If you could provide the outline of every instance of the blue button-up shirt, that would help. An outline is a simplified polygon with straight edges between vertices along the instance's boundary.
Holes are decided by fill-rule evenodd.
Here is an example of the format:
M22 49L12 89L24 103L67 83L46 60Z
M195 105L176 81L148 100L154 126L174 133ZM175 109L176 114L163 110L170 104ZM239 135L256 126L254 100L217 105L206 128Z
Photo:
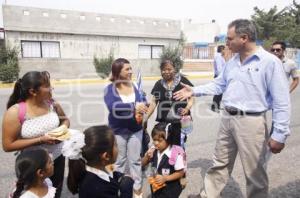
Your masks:
M290 98L288 85L281 61L276 57L259 46L255 53L247 58L241 63L239 54L237 54L227 62L220 75L211 82L205 85L198 86L193 88L194 95L198 96L205 95L218 95L223 93L222 103L226 106L235 107L244 111L253 112L261 112L273 109L272 114L272 118L274 125L272 139L279 142L284 143L287 137L290 133L289 127L290 117Z
M214 63L213 61L214 67L214 75L217 76L220 74L226 62L224 58L221 54L222 53L217 53L214 58Z

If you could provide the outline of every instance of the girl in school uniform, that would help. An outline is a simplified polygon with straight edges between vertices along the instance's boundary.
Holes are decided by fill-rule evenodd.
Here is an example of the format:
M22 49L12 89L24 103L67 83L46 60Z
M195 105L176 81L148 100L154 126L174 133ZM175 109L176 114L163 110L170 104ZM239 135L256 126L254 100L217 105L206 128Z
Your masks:
M63 155L69 159L69 174L67 180L67 185L70 191L74 194L79 194L79 198L132 198L133 188L133 180L130 178L118 172L113 171L107 167L115 162L118 154L117 145L112 129L105 125L100 126L94 126L87 129L82 133L78 132L72 135L70 139L65 142L62 151Z
M151 190L153 198L174 198L179 197L182 191L182 187L180 181L180 179L184 177L186 168L186 155L184 151L181 147L176 145L172 145L171 138L172 128L172 124L163 123L159 123L154 126L151 136L153 140L154 148L149 149L144 157L143 156L142 162L143 166L144 166L151 162L152 169L156 172L151 182Z

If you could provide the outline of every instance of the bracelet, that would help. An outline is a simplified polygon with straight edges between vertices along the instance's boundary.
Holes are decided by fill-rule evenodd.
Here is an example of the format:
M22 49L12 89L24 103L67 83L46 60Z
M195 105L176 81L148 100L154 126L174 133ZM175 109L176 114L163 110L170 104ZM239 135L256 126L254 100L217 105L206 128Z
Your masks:
M40 136L39 139L39 143L42 144L43 143L42 140L42 136Z
M163 175L163 177L165 181L166 183L167 181L167 176L165 175Z

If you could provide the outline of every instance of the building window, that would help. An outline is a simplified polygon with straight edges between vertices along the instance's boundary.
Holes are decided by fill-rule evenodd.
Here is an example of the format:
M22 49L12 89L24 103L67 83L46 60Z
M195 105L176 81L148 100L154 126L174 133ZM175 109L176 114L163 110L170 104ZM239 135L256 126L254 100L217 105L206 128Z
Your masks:
M149 45L139 45L138 52L138 54L139 58L146 59L151 59L151 46Z
M59 42L41 42L42 46L42 57L45 58L59 58L60 56L60 51Z
M63 13L62 14L61 12L60 17L64 19L67 18L67 14Z
M80 18L80 20L83 20L81 21L85 20L85 15L81 15Z
M41 49L40 42L36 41L22 41L21 45L22 49L22 57L27 58L31 57L33 58L37 58L41 57Z
M49 17L49 13L45 12L43 12L43 17Z
M30 14L31 13L27 10L24 10L23 13L24 16L29 16Z
M0 40L5 38L4 29L5 28L0 28Z
M163 46L152 46L152 58L160 58L160 54L161 55L163 50Z
M59 42L38 41L21 41L22 55L23 58L59 58L60 56L60 49Z
M159 58L163 50L164 45L139 45L138 48L138 54L139 58L144 59L152 59Z

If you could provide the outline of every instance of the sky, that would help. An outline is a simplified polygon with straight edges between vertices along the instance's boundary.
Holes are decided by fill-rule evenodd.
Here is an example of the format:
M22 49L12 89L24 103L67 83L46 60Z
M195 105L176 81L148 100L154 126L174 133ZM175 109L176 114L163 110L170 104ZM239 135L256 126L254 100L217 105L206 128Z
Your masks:
M186 18L196 22L209 23L214 19L220 25L222 33L226 33L226 26L233 20L239 18L245 18L249 19L254 12L253 9L256 5L259 9L263 9L267 11L272 7L276 5L280 9L281 9L292 4L293 0L0 0L1 5L5 3L11 5L16 5L34 7L59 9L62 10L70 10L94 12L101 13L126 15L146 17L164 18L181 20ZM0 14L0 27L3 27L2 14L2 8ZM297 3L300 3L300 0L296 0Z

